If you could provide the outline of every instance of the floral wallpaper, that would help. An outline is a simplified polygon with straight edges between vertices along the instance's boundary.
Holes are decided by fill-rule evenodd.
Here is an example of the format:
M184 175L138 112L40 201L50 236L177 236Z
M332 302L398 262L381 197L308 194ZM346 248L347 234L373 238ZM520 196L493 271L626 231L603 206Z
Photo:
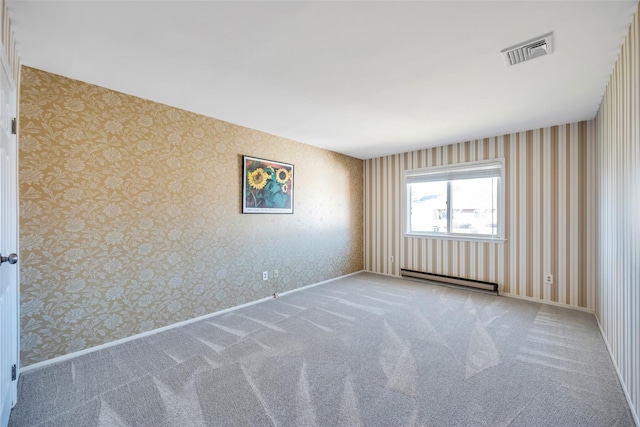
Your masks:
M19 135L20 189L21 361L24 366L282 292L363 269L363 164L361 160L23 66L21 80ZM243 154L295 165L295 208L293 214L242 214L242 158ZM262 281L262 271L269 270L270 280Z

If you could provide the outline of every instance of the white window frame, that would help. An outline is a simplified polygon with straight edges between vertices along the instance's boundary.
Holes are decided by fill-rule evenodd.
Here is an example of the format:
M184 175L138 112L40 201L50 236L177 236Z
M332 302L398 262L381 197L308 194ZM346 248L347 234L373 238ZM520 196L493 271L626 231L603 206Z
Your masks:
M405 237L411 237L441 239L476 241L500 243L505 242L505 192L504 188L505 174L505 158L477 161L409 170L403 172L403 228ZM420 182L422 177L425 181L452 181L458 178L473 176L481 177L484 171L499 169L499 179L497 185L498 208L497 221L497 235L486 235L455 233L450 232L444 233L426 232L410 230L411 201L408 194L409 184L413 182Z

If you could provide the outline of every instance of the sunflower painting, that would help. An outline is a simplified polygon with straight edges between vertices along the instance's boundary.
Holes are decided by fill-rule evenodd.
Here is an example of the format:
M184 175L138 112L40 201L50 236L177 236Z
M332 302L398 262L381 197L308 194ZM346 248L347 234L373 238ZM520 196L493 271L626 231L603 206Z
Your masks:
M243 213L293 213L293 165L246 156L243 156Z

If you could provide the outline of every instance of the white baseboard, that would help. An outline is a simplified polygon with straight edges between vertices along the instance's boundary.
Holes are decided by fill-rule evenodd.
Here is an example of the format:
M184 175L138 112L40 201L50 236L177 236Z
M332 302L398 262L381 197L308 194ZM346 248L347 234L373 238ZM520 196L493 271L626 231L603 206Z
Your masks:
M631 413L637 427L640 427L640 418L638 415L637 409L634 406L627 388L622 377L618 366L612 353L611 348L607 339L604 333L600 320L596 314L597 323L602 337L607 349L609 355L618 377L619 381L628 404Z
M311 288L317 286L335 281L342 279L364 272L364 270L361 270L351 273L335 278L312 284L280 293L277 293L278 297L282 296L299 291L304 289Z
M595 315L595 311L591 309L571 305L552 301L539 299L532 297L518 295L509 293L499 292L499 296L501 296L518 299L541 303L554 306L566 308L573 309L585 312ZM384 273L377 272L365 270L367 272L380 275L398 278L403 278L403 276L399 275ZM463 287L458 287L461 289Z
M97 351L124 343L130 341L148 336L179 327L202 320L217 316L266 301L273 299L273 295L258 300L221 310L201 316L179 322L163 327L130 336L103 344L60 356L20 368L20 373L25 373L53 364L78 357L85 354ZM287 291L276 295L279 297L305 289L317 286L338 280L357 274L364 270L361 270L356 272L334 278Z
M589 313L595 315L595 311L591 309L571 305L547 300L544 300L532 297L524 296L508 293L500 292L499 295L510 298L519 299L550 305L563 308L572 309Z

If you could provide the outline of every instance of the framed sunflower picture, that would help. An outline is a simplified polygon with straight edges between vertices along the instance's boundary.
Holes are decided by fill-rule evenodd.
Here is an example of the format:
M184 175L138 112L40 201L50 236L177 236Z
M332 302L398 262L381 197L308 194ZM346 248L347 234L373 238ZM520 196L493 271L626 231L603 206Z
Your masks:
M243 198L242 213L293 213L293 198L294 194L293 183L293 165L284 163L251 157L244 155L243 160Z

